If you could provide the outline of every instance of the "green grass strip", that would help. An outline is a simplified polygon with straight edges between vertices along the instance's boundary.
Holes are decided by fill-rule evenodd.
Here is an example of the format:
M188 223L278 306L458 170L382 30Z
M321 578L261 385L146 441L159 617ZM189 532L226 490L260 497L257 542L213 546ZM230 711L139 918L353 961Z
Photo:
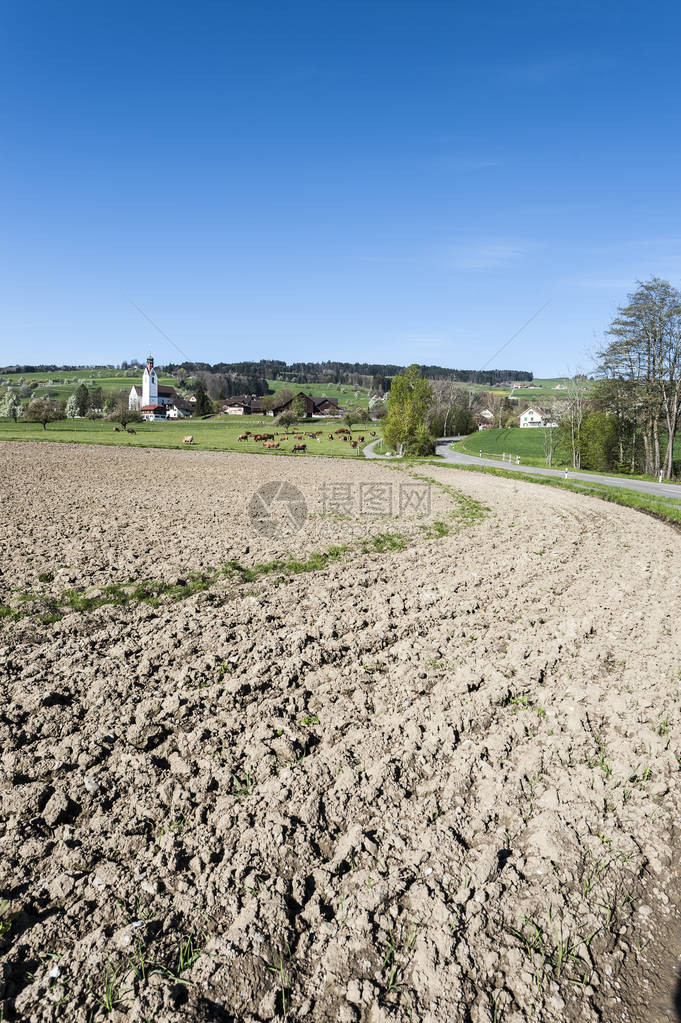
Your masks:
M634 509L681 528L681 501L670 497L647 495L617 487L611 487L597 483L567 481L557 478L485 466L467 465L460 465L453 463L431 463L439 466L466 472L473 472L567 490L575 493L593 496L605 501Z

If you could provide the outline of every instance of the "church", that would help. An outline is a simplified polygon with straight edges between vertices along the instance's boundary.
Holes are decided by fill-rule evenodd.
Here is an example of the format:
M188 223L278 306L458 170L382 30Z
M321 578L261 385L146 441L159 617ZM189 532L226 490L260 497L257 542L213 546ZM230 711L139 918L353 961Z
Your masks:
M189 417L192 411L191 406L170 386L159 385L157 372L154 366L153 356L149 355L146 362L141 385L134 385L131 389L129 396L129 410L141 412L143 419L149 421L162 421Z

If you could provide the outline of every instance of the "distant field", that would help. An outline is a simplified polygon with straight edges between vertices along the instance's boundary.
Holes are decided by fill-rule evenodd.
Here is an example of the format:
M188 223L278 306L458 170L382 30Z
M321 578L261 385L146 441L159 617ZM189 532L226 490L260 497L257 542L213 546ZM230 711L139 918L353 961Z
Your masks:
M118 392L123 389L128 390L135 384L141 384L142 371L130 375L125 371L80 369L68 373L60 372L42 372L7 374L0 374L0 391L4 391L7 385L18 387L21 376L27 384L37 380L39 386L32 394L40 399L48 394L56 400L67 399L77 388L82 380L89 389L101 386L105 395ZM316 397L336 398L340 405L368 408L369 389L347 385L311 383L303 384L288 381L268 380L269 389L275 393L284 388L297 392L302 390ZM159 375L160 385L182 388L175 377L168 375Z
M558 377L556 378L536 378L526 387L511 390L509 387L506 392L509 396L530 404L534 401L539 402L550 400L559 400L565 396L565 391L558 390L556 385L567 385L571 379L567 377ZM592 382L587 381L585 386L589 387L593 386Z
M282 430L275 427L272 419L262 420L249 417L225 417L212 420L187 420L175 422L133 423L134 435L114 432L113 424L99 420L67 420L50 423L45 430L38 424L0 419L0 440L101 444L124 447L183 448L182 437L190 433L194 438L194 446L202 450L227 451L264 452L263 444L252 441L241 442L236 439L245 430L283 434ZM350 444L339 439L329 440L328 436L342 425L339 420L308 420L294 432L306 434L322 429L323 433L320 439L304 438L309 454L348 457L362 457L361 447L353 450ZM353 438L365 435L367 444L371 438L370 431L381 437L381 426L375 422L361 428L353 427ZM281 449L269 453L286 454L296 442L291 434L287 442L277 437L282 444Z
M18 387L21 376L27 384L36 381L40 385L31 395L40 398L48 396L57 400L66 399L75 392L81 381L90 389L101 387L105 395L117 393L123 389L129 391L134 384L141 384L142 372L127 376L124 371L98 370L87 370L83 369L67 373L60 372L50 373L43 372L8 374L0 374L0 388L4 391L8 383L14 387ZM176 379L168 375L161 375L158 380L161 385L178 386Z

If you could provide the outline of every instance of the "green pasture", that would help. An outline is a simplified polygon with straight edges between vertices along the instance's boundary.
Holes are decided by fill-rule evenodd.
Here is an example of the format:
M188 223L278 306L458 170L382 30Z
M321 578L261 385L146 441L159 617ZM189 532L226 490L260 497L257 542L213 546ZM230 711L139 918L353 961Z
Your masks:
M508 396L519 400L521 404L531 405L534 401L540 404L552 401L559 401L566 398L566 390L556 390L557 385L569 385L572 378L564 377L554 378L535 378L524 387L512 390L508 388L506 392ZM586 380L583 385L588 389L594 386L594 382Z
M521 464L545 467L546 463L543 444L545 432L540 428L497 428L478 431L466 437L455 445L456 449L471 455L479 456L482 449L483 457L500 458L503 453L521 456Z
M284 441L285 431L275 426L272 417L255 418L238 416L198 420L192 419L176 421L132 423L130 427L136 431L134 435L114 431L114 424L100 420L63 420L49 423L45 431L40 424L0 419L0 441L29 441L97 444L121 447L187 448L181 438L191 434L194 439L193 448L200 450L267 453L262 443L238 441L237 437L245 431L275 433L282 447L270 450L270 454L287 454L296 443L307 443L307 454L349 457L363 457L361 446L353 450L348 442L327 438L343 425L339 420L306 420L303 425L289 431L288 440ZM356 425L352 429L353 440L365 435L365 444L376 438L370 436L371 431L380 437L382 429L378 423L370 423L360 428ZM309 434L318 430L324 431L319 439L310 438ZM294 440L293 433L304 433L303 441Z

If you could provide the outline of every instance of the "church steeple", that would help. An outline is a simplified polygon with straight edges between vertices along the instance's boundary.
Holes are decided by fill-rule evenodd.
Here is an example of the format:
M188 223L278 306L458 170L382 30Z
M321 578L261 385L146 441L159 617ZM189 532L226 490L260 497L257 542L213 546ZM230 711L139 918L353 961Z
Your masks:
M142 388L142 406L154 405L158 404L158 387L157 374L154 365L153 357L150 354L147 359L143 375Z

